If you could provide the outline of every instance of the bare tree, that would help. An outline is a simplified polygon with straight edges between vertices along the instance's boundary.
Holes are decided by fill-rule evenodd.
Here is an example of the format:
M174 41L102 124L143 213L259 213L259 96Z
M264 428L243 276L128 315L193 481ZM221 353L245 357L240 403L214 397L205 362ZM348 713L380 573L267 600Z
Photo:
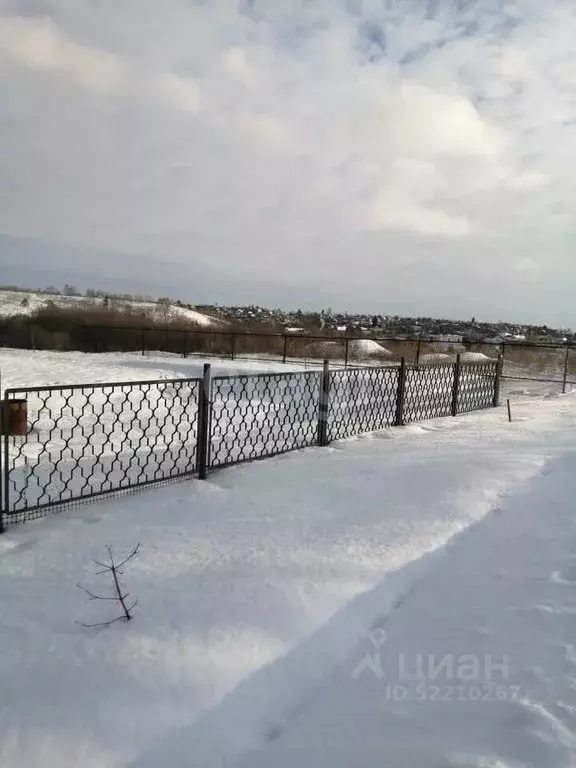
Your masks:
M132 612L138 603L138 599L128 593L124 593L118 577L124 575L123 567L130 561L137 556L140 548L139 542L131 551L129 555L120 563L116 563L113 550L111 546L107 545L106 549L108 550L109 562L103 563L96 560L93 562L103 570L97 571L95 575L111 574L113 580L114 590L114 594L107 596L96 594L79 584L77 586L88 595L91 601L95 600L112 601L117 603L121 606L122 614L110 620L92 624L88 624L81 622L76 622L85 627L102 627L109 626L118 621L129 621L133 618Z

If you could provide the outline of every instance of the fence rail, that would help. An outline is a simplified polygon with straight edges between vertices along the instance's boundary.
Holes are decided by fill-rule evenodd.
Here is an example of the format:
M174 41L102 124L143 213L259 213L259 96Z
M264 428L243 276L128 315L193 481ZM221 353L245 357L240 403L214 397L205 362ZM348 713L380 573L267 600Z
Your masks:
M26 521L72 503L192 475L204 478L208 471L246 461L263 458L383 428L497 405L502 362L462 363L459 357L455 363L408 365L403 359L399 365L331 370L326 361L322 371L210 377L210 366L206 365L203 378L8 389L1 402L2 452L0 531L6 522ZM11 421L17 409L25 409L25 420Z
M78 330L79 348L94 352L136 350L144 355L155 350L181 354L185 357L210 355L232 360L272 359L293 364L330 360L332 366L346 369L360 365L380 365L405 358L407 362L417 366L430 362L439 363L442 358L454 358L458 352L478 355L492 363L501 354L504 360L503 379L558 384L565 393L569 386L576 386L576 349L573 344L558 342L540 342L516 339L454 342L444 341L433 336L397 337L380 334L347 335L233 330L185 330L112 326L83 326Z

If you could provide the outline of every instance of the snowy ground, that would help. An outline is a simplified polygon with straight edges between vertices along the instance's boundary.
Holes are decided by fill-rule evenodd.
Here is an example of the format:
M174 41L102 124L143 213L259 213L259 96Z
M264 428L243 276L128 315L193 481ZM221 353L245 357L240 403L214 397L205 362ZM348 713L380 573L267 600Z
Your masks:
M171 353L149 352L144 356L139 352L86 354L82 352L31 351L0 348L0 383L2 391L11 387L44 386L77 383L109 382L171 378L194 378L202 375L203 364L208 361L212 366L214 375L224 375L311 370L320 369L321 362L298 359L288 360L286 364L262 355L247 359L228 360L217 357L183 357ZM502 396L521 399L560 393L562 384L528 379L531 374L529 370L508 367L507 373L528 377L520 380L504 380L502 384ZM343 367L343 361L331 361L332 368ZM355 361L356 365L371 365L369 360ZM446 358L438 358L437 362L446 362ZM464 360L475 361L472 356Z
M259 373L292 370L302 370L301 366L287 366L277 361L255 360L223 360L219 358L183 358L177 355L159 352L143 356L138 352L90 354L79 352L29 351L10 349L0 349L0 371L2 391L8 388L59 385L82 383L96 383L202 377L203 363L211 363L214 375L229 375L239 373Z
M219 766L412 766L501 768L573 766L576 759L573 634L576 529L571 508L576 402L573 395L517 404L511 426L502 409L396 429L213 474L207 482L194 481L71 510L48 519L13 528L0 539L0 764L5 768L50 768L81 765L87 768ZM519 686L518 700L472 702L417 700L414 691L402 702L387 701L385 683L367 670L353 677L366 652L381 644L382 632L365 639L372 629L387 631L380 662L393 683L393 661L403 652L411 663L417 654L491 654L497 660L507 653L511 669L506 696ZM140 541L142 553L124 574L125 586L140 599L134 622L91 631L75 623L101 621L114 614L111 604L90 602L75 584L105 590L91 560L103 558L105 544L113 544L120 555Z
M237 768L291 767L370 768L384 764L388 768L546 768L576 765L576 525L572 508L574 455L573 433L566 433L566 454L551 460L544 471L515 496L503 502L494 514L458 538L443 556L432 559L427 577L408 590L389 615L381 614L368 636L289 719L271 721L266 747L235 762ZM383 593L380 585L362 600L373 600ZM235 705L241 710L241 695L237 693Z

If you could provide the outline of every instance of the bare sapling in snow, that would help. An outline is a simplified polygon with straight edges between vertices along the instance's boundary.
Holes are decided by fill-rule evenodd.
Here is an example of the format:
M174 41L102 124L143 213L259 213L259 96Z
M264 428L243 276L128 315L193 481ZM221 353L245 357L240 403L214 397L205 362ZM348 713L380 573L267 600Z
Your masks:
M118 578L124 575L123 567L138 555L140 547L139 542L122 562L116 563L112 546L106 545L110 562L104 563L94 560L94 563L102 569L95 574L98 575L111 574L113 586L112 595L104 595L96 594L80 584L76 585L87 594L91 601L98 600L115 602L121 607L122 613L114 618L106 621L91 624L76 622L87 628L108 626L119 621L129 621L133 618L132 612L138 603L138 599L127 592L125 594Z

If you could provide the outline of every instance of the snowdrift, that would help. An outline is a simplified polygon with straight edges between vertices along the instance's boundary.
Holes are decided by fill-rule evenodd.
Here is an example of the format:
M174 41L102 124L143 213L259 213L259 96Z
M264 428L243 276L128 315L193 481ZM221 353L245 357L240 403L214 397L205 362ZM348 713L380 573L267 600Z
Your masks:
M454 359L454 356L444 353L434 353L430 354L425 354L420 356L420 362L422 363L445 362L449 362Z
M359 359L364 359L374 357L391 357L392 353L377 342L373 340L365 339L357 339L349 342L349 356Z
M462 362L487 362L494 361L495 357L491 357L479 352L466 352L461 355Z

